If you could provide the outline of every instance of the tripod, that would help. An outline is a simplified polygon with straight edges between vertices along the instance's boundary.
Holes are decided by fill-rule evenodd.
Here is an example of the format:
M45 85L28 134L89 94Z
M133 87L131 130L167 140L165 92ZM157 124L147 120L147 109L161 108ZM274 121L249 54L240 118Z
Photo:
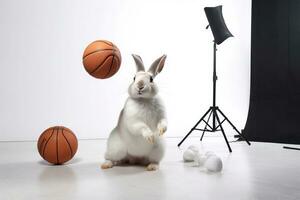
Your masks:
M181 144L182 144L189 135L195 130L202 131L202 135L200 139L201 142L203 138L206 131L207 132L212 132L221 131L226 143L230 153L232 150L230 146L224 130L222 126L222 124L226 121L229 123L242 139L246 141L248 145L251 145L249 141L244 137L243 136L233 124L220 109L216 104L216 83L217 79L216 70L216 53L217 49L216 47L216 43L214 40L213 45L213 104L201 118L181 141L178 145L179 148ZM203 121L205 125L204 129L200 129L196 127ZM212 116L212 125L208 124ZM220 114L223 118L221 122L220 118ZM207 122L205 119L208 114Z

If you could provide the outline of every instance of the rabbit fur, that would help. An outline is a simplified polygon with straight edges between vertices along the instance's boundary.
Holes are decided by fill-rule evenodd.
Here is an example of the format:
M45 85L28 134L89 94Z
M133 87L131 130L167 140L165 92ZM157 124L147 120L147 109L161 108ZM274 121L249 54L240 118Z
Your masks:
M146 165L148 170L154 170L158 169L159 163L163 157L165 150L164 138L161 136L167 131L167 122L165 110L163 103L157 94L159 89L153 79L162 71L166 58L166 54L154 61L148 71L145 71L143 62L140 56L132 54L137 68L137 71L133 80L128 89L129 96L126 101L125 105L120 114L117 126L111 132L107 142L107 147L105 155L105 162L100 166L104 169L110 168L118 164L126 162L130 164L139 164Z

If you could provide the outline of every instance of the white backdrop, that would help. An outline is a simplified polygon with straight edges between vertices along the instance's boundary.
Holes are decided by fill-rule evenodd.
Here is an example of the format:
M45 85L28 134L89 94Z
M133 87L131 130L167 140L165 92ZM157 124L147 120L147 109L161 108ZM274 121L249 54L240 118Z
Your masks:
M218 71L217 102L223 110L240 129L244 127L247 116L249 99L251 0L214 0L154 0L150 1L134 0L50 0L46 1L34 0L0 0L0 7L0 90L1 94L0 105L0 140L35 140L44 129L53 125L64 125L72 129L79 138L106 138L116 123L118 116L127 96L127 88L135 72L135 68L131 53L140 54L146 64L150 65L153 60L164 53L168 55L164 70L156 79L167 108L169 120L168 136L184 136L191 127L211 104L212 94L212 35L210 30L204 30L208 23L203 10L204 6L215 6L223 3L223 13L227 25L235 37L229 39L218 47L217 64ZM87 44L97 39L105 39L113 41L120 49L123 57L122 65L118 73L110 79L100 80L93 78L86 73L82 65L82 53ZM233 134L232 128L228 133Z

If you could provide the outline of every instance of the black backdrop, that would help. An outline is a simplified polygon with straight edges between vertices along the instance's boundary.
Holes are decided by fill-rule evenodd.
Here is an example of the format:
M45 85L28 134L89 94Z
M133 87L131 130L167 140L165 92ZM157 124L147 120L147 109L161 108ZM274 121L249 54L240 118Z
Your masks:
M300 0L252 0L252 20L251 53L251 75L250 104L247 122L243 132L247 138L253 141L263 141L300 144Z

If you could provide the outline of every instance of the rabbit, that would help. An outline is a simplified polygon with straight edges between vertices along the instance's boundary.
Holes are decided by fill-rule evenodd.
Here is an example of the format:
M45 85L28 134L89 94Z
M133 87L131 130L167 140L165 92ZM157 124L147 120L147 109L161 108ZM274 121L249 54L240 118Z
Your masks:
M135 62L137 70L133 80L128 89L129 96L126 101L125 105L120 114L117 125L111 132L107 142L107 146L105 154L105 161L101 166L102 169L107 169L124 162L129 162L129 164L141 164L145 165L147 170L150 171L157 170L165 152L165 142L162 136L167 130L167 121L165 109L162 101L157 94L158 92L158 87L154 81L156 75L162 71L166 58L166 54L154 61L148 71L145 71L143 62L140 56L133 54L133 58Z

